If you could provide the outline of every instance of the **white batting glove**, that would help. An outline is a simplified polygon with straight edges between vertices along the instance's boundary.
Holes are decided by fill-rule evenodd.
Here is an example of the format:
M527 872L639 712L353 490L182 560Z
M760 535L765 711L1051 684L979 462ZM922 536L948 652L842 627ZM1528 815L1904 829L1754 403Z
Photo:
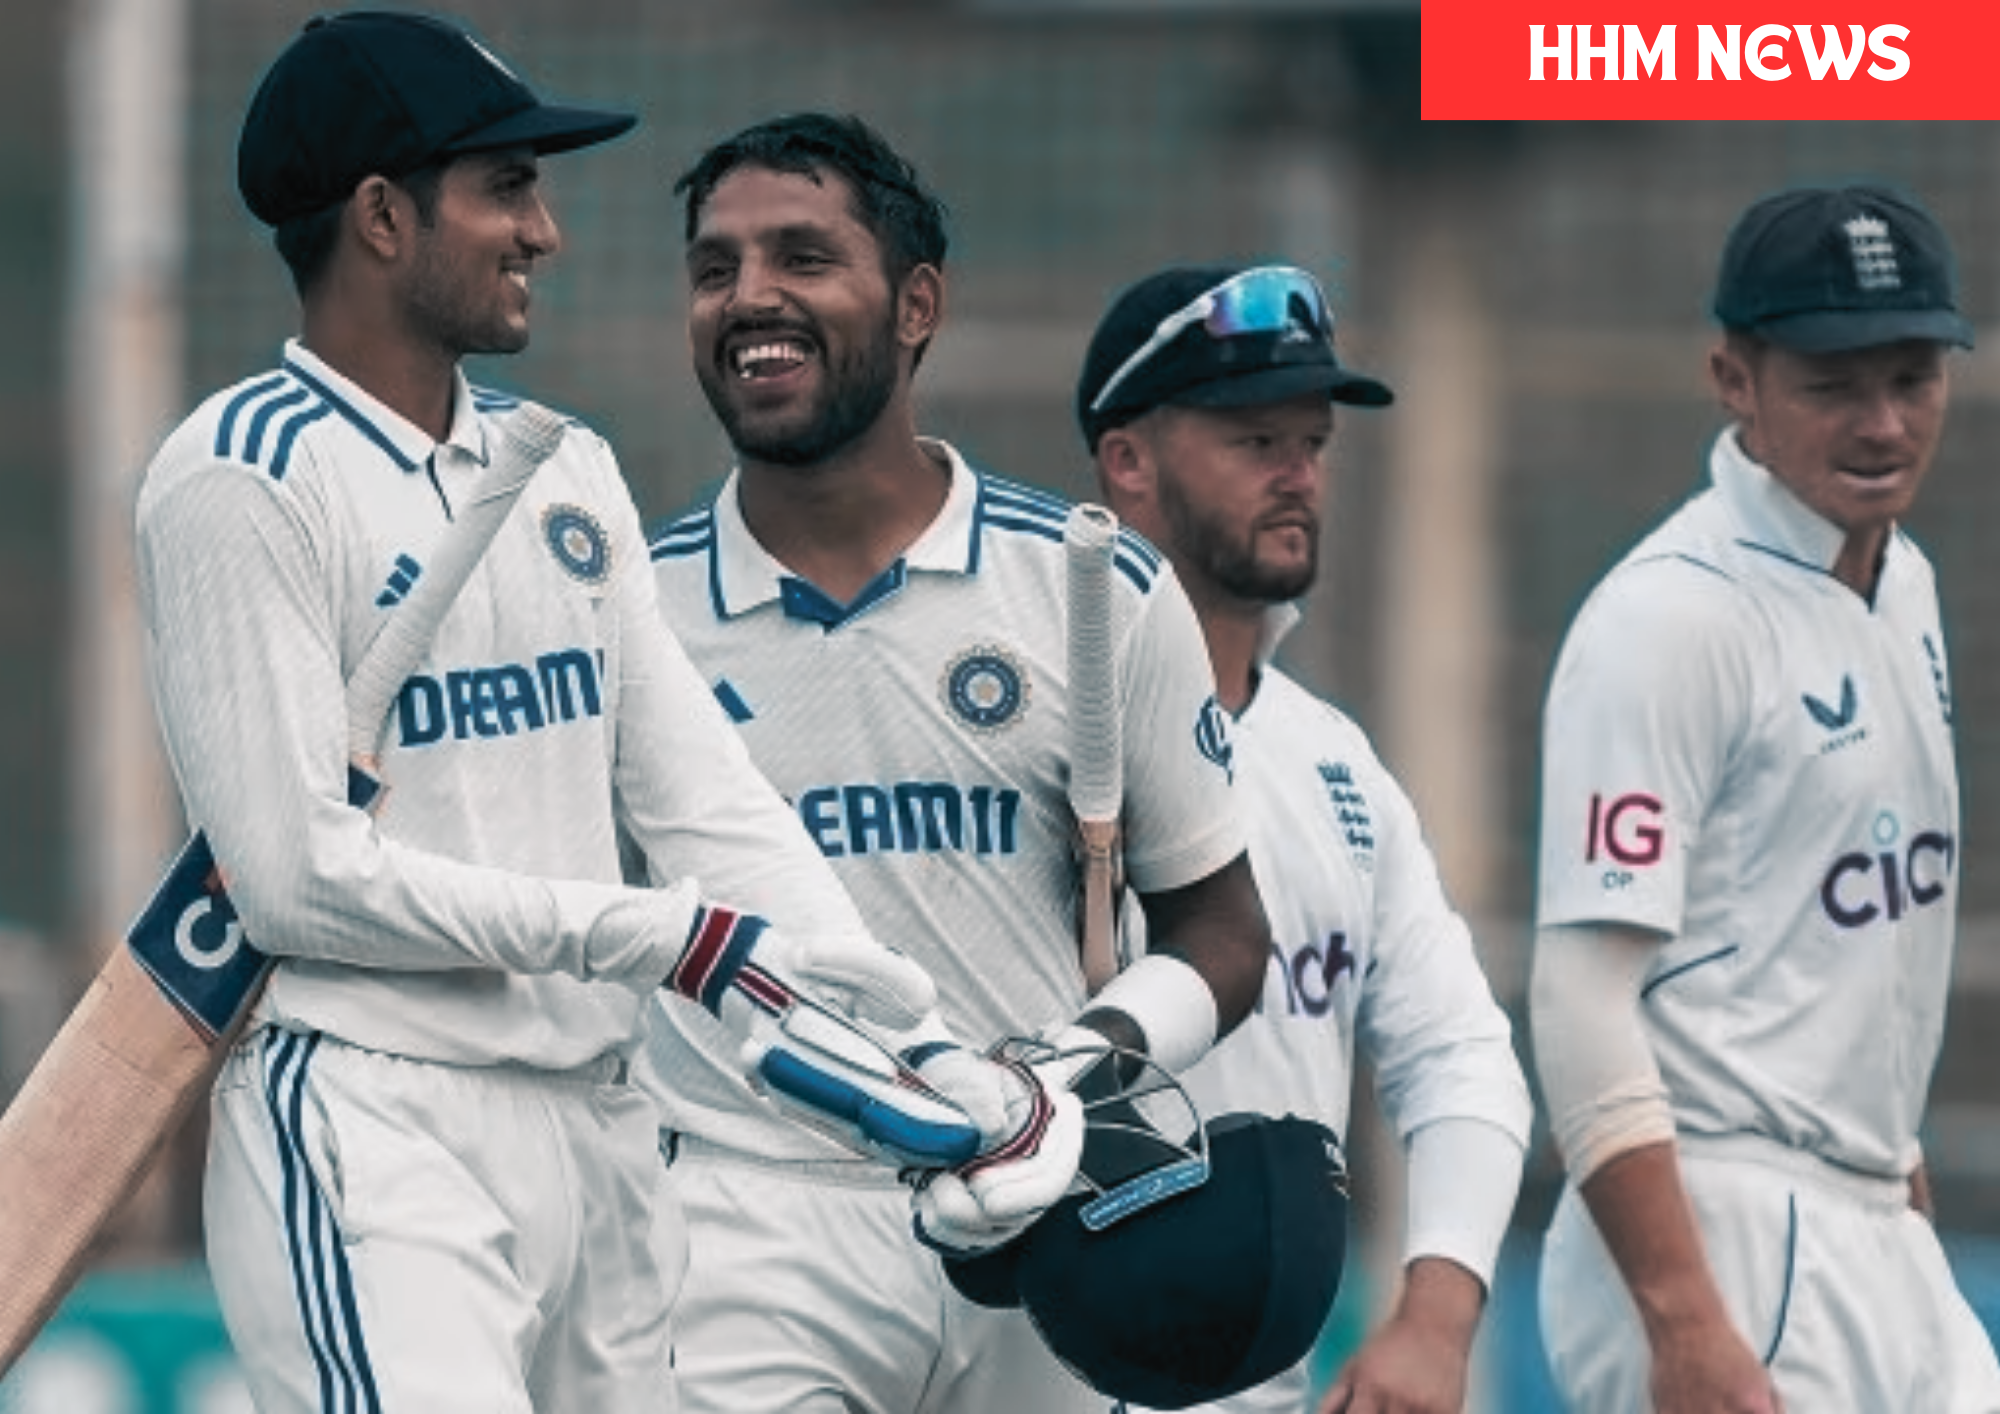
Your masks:
M1108 1043L1093 1030L1071 1027L1058 1036L1054 1052L1033 1062L970 1057L982 1070L973 1070L954 1058L948 1071L924 1074L981 1125L985 1143L979 1158L921 1181L913 1200L915 1233L918 1239L947 1257L969 1258L1011 1242L1067 1193L1075 1179L1084 1143L1084 1111L1070 1085L1103 1055ZM993 1109L977 1098L997 1081L1001 1094L1000 1123L988 1126Z
M714 904L697 909L681 954L663 985L706 1008L733 1031L750 1036L758 1015L774 1016L800 995L842 1014L898 1031L916 1027L936 1006L935 984L918 964L870 939L842 936L793 937L779 932L761 917Z
M702 1005L741 1038L740 1063L751 1086L796 1121L811 1126L855 1152L902 1168L933 1169L964 1162L978 1153L983 1131L959 1107L933 1089L855 1018L901 1033L934 1016L935 988L925 972L907 959L865 938L796 939L770 928L764 919L712 906L699 910L666 987Z

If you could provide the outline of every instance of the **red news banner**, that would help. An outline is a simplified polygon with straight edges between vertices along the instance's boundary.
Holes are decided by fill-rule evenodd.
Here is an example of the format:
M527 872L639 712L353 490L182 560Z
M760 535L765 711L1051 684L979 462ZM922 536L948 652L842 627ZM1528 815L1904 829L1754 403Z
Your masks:
M2000 0L1679 0L1675 3L1620 3L1616 0L1421 0L1422 46L1421 116L1426 120L1783 119L1931 120L2000 118Z

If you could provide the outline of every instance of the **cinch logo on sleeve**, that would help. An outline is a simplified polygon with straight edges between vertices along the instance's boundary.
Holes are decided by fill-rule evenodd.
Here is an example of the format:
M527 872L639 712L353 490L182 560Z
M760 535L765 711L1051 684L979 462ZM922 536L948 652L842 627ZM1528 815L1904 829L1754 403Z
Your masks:
M1826 916L1840 928L1857 929L1879 920L1895 923L1913 909L1937 903L1948 895L1956 860L1956 841L1951 833L1929 829L1917 831L1904 844L1900 822L1888 811L1881 812L1872 826L1872 848L1844 853L1831 864L1820 885L1819 898Z
M603 715L600 669L594 654L579 648L543 654L532 663L452 670L440 676L416 674L405 682L395 704L400 746L424 747L447 738L460 741L507 736Z
M801 792L796 805L809 835L827 857L861 856L873 853L969 853L979 856L1018 854L1021 791L984 785L965 788L949 782L903 782L885 786L867 783L816 787Z

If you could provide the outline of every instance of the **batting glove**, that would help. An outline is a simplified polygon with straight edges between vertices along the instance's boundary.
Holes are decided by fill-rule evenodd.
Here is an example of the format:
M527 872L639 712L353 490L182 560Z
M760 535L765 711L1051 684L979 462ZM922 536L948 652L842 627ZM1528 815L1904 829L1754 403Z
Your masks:
M903 1167L940 1167L961 1162L978 1152L983 1130L861 1027L856 1017L892 1032L910 1031L935 1014L935 987L928 975L912 961L870 940L836 936L802 939L781 933L759 917L711 905L697 911L685 947L664 986L701 1005L743 1040L739 1060L752 1086L792 1116L858 1152Z
M1035 1060L977 1058L984 1071L975 1073L954 1062L951 1073L925 1072L974 1119L995 1113L972 1096L997 1079L1001 1095L1000 1123L984 1130L985 1147L971 1163L920 1178L913 1202L916 1238L949 1258L962 1259L993 1250L1016 1238L1069 1190L1076 1177L1084 1141L1084 1111L1072 1084L1108 1052L1106 1039L1085 1028L1070 1027Z

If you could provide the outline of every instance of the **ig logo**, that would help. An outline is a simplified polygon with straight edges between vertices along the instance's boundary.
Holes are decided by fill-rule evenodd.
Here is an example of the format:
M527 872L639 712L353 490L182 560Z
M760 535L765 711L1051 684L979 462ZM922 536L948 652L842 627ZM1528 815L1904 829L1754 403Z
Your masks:
M1626 888L1634 881L1631 870L1657 864L1663 856L1665 840L1663 804L1659 798L1647 792L1628 792L1606 802L1600 793L1590 796L1585 862L1593 864L1603 857L1616 867L1606 869L1601 883L1608 889Z
M226 894L205 892L189 903L176 920L174 931L176 952L190 966L203 971L211 971L224 967L237 955L243 945L243 930L235 910Z

